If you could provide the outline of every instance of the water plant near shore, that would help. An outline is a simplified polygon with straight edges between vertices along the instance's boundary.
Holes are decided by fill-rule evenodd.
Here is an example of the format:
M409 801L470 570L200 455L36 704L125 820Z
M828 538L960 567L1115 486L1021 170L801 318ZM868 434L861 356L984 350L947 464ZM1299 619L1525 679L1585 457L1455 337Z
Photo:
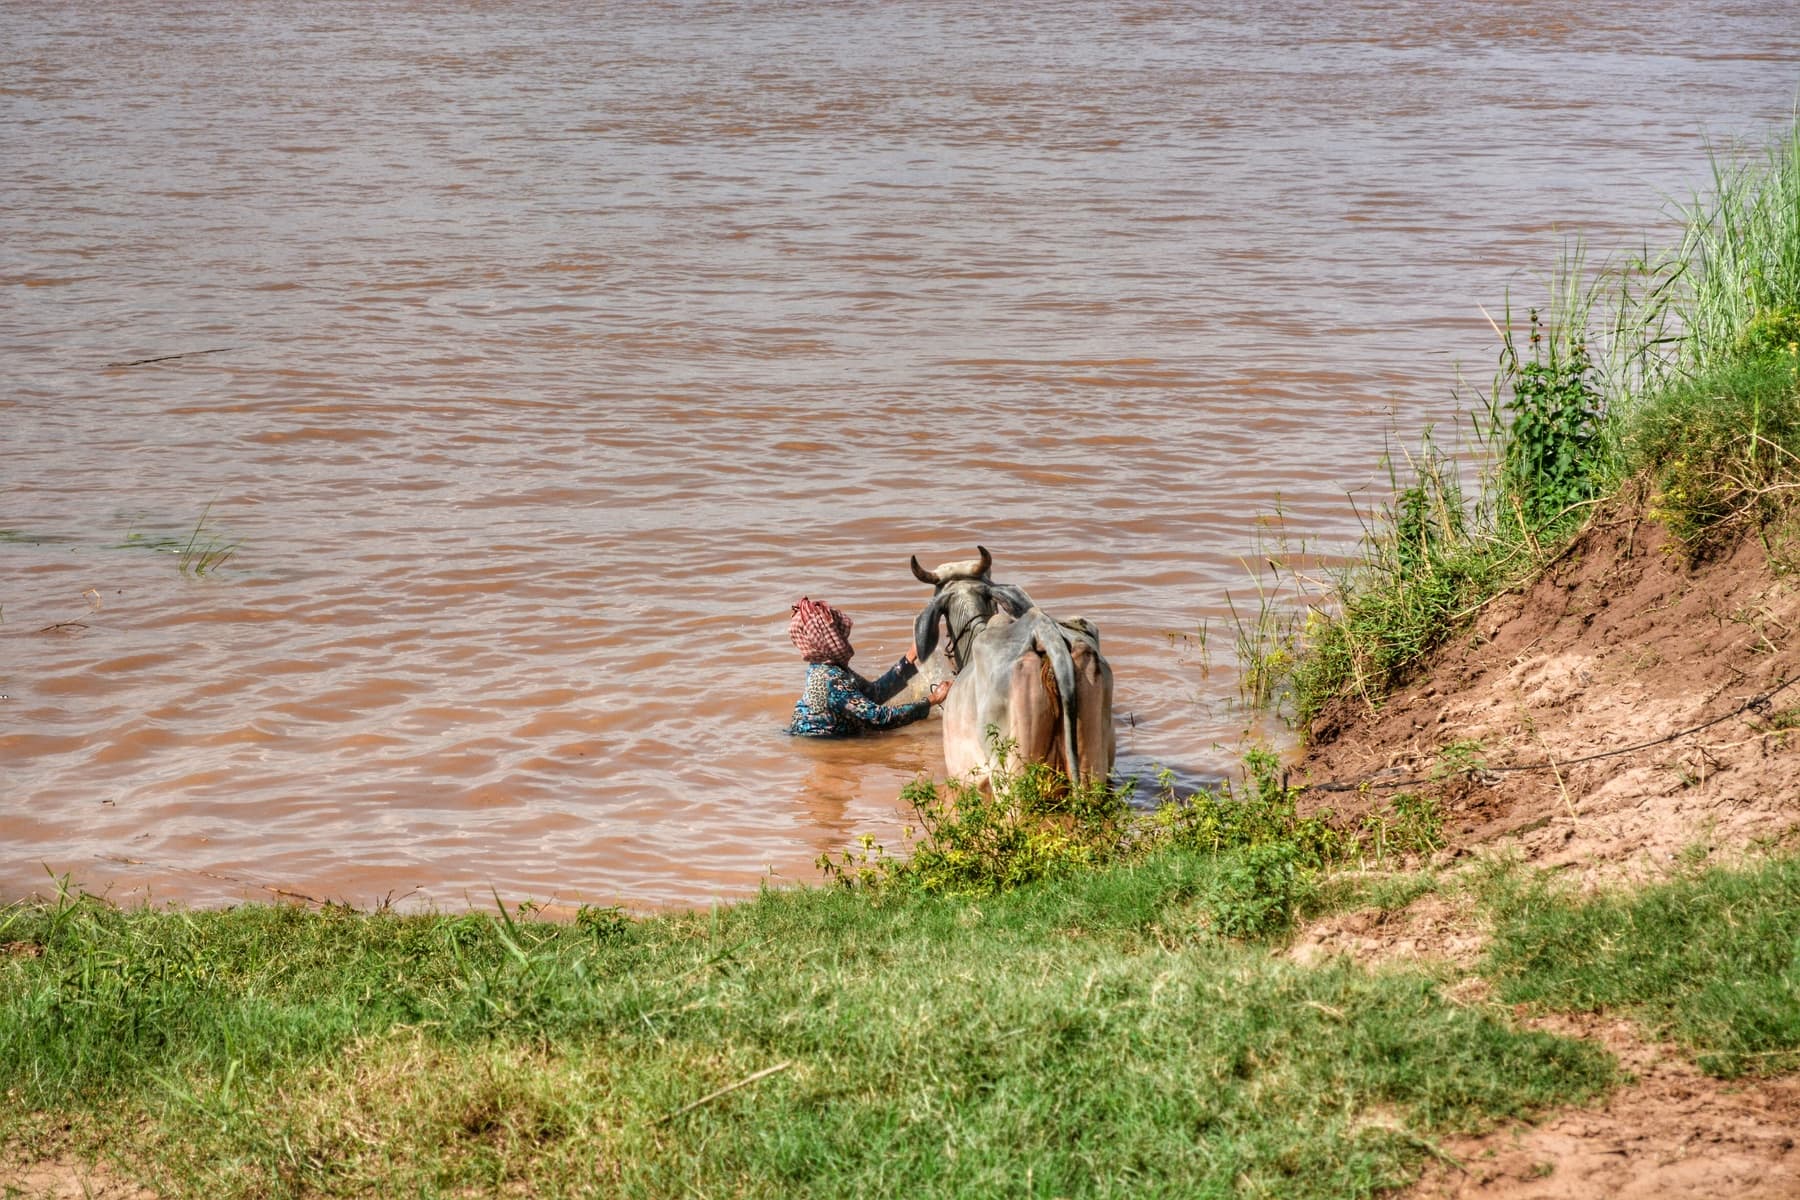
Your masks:
M207 527L214 501L209 501L186 537L129 530L115 548L148 550L177 556L179 572L185 576L201 577L216 571L234 556L238 548L238 542L223 540Z

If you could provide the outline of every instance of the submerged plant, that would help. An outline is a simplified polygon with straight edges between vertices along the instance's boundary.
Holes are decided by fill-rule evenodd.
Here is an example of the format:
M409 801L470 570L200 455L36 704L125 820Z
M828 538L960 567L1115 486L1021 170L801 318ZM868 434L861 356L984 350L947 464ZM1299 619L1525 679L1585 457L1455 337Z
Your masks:
M199 518L186 542L179 553L180 570L184 575L203 576L224 565L235 553L238 542L223 542L204 529L213 502L209 502ZM201 540L203 531L206 535L205 542Z
M111 548L144 550L175 555L178 561L178 568L183 575L204 576L222 566L234 556L240 543L223 541L206 527L215 499L206 505L193 527L185 536L149 533L129 528L122 540Z

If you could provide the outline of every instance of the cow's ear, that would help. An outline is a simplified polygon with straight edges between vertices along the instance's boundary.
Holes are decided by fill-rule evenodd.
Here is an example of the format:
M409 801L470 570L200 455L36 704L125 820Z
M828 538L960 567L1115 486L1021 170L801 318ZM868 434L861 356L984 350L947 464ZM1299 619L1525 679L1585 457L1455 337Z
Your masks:
M939 593L926 604L916 619L914 640L918 661L922 663L927 660L936 647L938 639L938 624L944 608L945 598L944 593Z
M1027 594L1016 585L1004 584L994 584L989 586L991 593L1008 613L1015 618L1022 617L1027 611L1035 606Z

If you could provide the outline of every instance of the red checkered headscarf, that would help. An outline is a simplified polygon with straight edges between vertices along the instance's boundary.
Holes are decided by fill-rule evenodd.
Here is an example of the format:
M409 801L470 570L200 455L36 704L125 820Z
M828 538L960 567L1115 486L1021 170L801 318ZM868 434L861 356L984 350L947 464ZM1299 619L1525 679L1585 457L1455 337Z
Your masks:
M853 654L850 642L851 618L828 604L803 597L793 608L789 624L789 636L807 662L846 666Z

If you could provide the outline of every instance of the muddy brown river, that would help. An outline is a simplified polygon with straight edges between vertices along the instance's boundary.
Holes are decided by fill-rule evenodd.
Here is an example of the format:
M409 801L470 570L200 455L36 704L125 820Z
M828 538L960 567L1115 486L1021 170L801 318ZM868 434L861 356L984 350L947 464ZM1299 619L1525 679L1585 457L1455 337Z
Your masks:
M804 592L855 616L859 668L880 670L905 650L925 590L906 568L993 550L997 571L1056 613L1095 619L1116 674L1122 773L1200 782L1230 768L1242 733L1226 595L1253 611L1259 547L1278 511L1289 537L1328 554L1352 544L1390 438L1455 424L1458 371L1485 384L1496 346L1479 306L1537 297L1567 235L1582 232L1598 254L1672 238L1667 202L1705 184L1707 142L1760 141L1789 118L1800 82L1800 19L1791 0L1552 3L619 3L364 4L141 0L0 9L0 901L48 889L54 875L120 900L214 904L282 895L446 909L508 901L688 906L813 876L813 858L867 831L897 843L901 784L943 768L936 723L854 742L800 742L783 731L803 670L784 633L789 605Z

